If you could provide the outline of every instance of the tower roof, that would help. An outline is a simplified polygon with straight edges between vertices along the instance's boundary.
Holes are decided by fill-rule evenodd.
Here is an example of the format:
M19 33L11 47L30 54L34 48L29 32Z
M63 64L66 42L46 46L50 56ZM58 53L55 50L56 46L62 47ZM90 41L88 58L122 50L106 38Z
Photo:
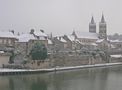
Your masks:
M89 23L94 24L95 24L94 17L92 15L91 22Z
M76 35L74 30L73 29L72 35Z
M102 13L101 23L105 23L105 19L103 14Z

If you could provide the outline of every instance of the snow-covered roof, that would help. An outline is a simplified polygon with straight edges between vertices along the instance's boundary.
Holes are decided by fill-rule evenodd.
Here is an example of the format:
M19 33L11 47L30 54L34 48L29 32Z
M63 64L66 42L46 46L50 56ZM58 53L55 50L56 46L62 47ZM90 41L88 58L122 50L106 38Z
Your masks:
M122 55L118 54L120 55L110 55L111 57L116 58L122 58Z
M94 39L98 39L98 34L96 33L85 32L75 31L76 36L79 38Z
M67 36L70 41L82 44L85 44L74 37L76 36L73 35L67 35Z
M82 45L85 45L85 43L80 41L77 39L74 41L72 42L78 43Z
M34 34L37 36L43 37L47 37L47 36L44 32L38 31L34 31Z
M67 36L70 41L74 41L75 40L75 36L73 35L67 35Z
M110 42L122 42L122 41L118 40L110 40Z
M64 43L68 42L62 37L60 36L56 38L58 39L58 40Z
M21 42L28 42L30 40L36 40L36 38L31 34L27 33L25 34L21 34L21 35L17 37L20 43Z
M61 37L60 41L66 43L67 41Z
M100 43L104 41L104 39L99 39L95 42L98 43Z
M49 38L48 40L48 44L53 44L53 43Z
M95 43L91 43L91 45L95 46L99 46Z
M5 31L0 31L0 37L5 38L16 38L16 37L13 33L8 31L9 32Z
M41 36L40 34L39 38L35 37L33 34L27 33L23 33L25 34L20 34L19 36L15 36L18 38L19 42L28 42L30 40L46 40L45 36L47 35L43 35ZM41 31L40 30L40 32L41 32Z
M4 51L0 51L0 54L6 53Z

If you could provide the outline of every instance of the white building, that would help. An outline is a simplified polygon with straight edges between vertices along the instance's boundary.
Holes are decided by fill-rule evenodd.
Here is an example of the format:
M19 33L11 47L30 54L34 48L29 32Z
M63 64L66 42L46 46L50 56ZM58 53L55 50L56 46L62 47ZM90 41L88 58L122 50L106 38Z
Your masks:
M44 44L47 48L49 43L50 45L51 41L47 38L49 37L43 32L45 31L39 30L41 31L36 31L32 29L29 33L21 34L18 36L17 35L18 41L16 43L16 49L21 53L26 56L27 55L29 55L30 51L35 43L38 42L42 43L43 44Z
M14 47L15 43L15 42L17 39L15 35L11 32L7 31L0 31L0 47Z
M10 64L9 63L9 61L11 53L10 52L14 50L15 46L15 42L17 39L15 35L13 35L15 34L9 31L0 31L0 68L3 67L3 64L6 65Z

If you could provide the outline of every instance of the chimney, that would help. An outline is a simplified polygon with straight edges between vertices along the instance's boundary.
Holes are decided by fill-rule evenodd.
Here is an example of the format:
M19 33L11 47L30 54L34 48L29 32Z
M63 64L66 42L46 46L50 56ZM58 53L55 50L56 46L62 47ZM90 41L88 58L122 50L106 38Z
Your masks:
M34 29L31 29L30 34L34 34Z
M14 35L14 30L10 30L10 33L11 31Z
M61 40L61 37L59 37L59 40Z
M40 29L41 32L44 33L44 30Z

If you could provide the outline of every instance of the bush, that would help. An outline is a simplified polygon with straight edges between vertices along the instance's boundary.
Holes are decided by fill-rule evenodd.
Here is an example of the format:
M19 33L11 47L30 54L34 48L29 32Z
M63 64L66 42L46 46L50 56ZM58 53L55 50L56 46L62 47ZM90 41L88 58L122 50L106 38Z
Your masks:
M11 55L9 61L10 64L14 63L15 54L14 51L9 52L11 53Z
M32 48L32 50L30 52L31 58L34 60L45 60L47 57L47 49L44 44L38 42L37 44L36 42Z

